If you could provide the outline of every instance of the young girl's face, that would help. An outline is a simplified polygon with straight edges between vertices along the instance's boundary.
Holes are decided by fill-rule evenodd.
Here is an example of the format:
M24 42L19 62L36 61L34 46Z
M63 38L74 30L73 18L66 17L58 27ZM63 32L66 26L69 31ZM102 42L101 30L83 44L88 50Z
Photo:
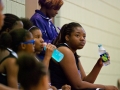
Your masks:
M0 30L3 25L5 16L4 16L2 12L4 7L3 6L2 1L0 1Z
M36 53L40 53L43 49L44 45L43 42L44 44L44 40L43 40L41 31L39 29L35 29L37 30L32 31L33 37L35 41L35 51Z
M84 46L86 42L86 33L82 27L75 27L73 32L72 32L70 36L68 36L68 42L71 46L72 48L77 49L82 49Z

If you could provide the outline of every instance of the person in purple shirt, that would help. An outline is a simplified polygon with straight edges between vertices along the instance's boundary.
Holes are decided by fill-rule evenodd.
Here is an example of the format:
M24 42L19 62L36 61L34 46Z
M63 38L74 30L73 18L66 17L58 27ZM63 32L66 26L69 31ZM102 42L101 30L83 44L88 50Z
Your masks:
M54 25L52 22L52 19L51 18L55 17L58 12L63 4L63 0L38 0L38 2L41 8L39 9L41 10L35 10L35 12L33 16L32 16L30 20L31 20L34 25L38 27L41 31L43 36L42 36L45 42L50 43L51 43L55 40L58 35L58 34ZM43 52L39 55L38 56L39 58L43 60L44 56L44 52Z

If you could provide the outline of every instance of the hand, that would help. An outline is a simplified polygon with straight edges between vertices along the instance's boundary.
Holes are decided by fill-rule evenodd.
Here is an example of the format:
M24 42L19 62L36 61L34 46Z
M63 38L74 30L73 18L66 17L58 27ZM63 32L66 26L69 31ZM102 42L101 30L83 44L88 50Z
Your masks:
M62 90L71 90L71 86L69 85L63 85L62 88Z
M97 66L103 66L102 58L100 57L98 60L97 64L99 65ZM105 53L108 55L108 60L110 60L110 57L108 52Z
M102 58L100 57L97 62L97 65L101 67L103 66Z
M58 89L54 86L50 86L50 89L55 90L56 90Z
M105 90L118 90L118 88L114 86L105 86Z
M50 59L54 50L55 48L56 50L56 46L53 45L49 43L46 45L45 57L49 58Z

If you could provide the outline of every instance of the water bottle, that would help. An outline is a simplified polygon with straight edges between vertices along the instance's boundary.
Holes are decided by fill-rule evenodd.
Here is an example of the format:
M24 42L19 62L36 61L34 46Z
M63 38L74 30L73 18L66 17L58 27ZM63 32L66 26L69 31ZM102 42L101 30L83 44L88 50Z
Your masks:
M105 66L109 65L110 63L110 59L109 61L108 56L105 49L104 48L100 43L98 46L99 47L98 51L101 58L102 58L103 64Z
M60 62L63 58L64 56L59 50L55 49L54 50L52 54L52 57L55 61ZM46 50L46 46L44 46L44 50Z

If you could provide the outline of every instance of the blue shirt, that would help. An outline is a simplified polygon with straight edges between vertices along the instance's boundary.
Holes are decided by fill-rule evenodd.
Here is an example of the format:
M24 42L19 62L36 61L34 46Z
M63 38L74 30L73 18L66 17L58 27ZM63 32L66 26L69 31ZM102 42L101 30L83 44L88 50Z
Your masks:
M54 41L52 40L55 40L58 35L58 34L54 25L51 21L51 19L46 16L47 15L43 15L45 14L43 13L39 10L35 10L35 14L32 16L30 20L32 21L32 23L40 29L42 33L42 36L45 42L50 43ZM43 60L44 56L44 50L42 53L38 55L38 58L42 60Z

